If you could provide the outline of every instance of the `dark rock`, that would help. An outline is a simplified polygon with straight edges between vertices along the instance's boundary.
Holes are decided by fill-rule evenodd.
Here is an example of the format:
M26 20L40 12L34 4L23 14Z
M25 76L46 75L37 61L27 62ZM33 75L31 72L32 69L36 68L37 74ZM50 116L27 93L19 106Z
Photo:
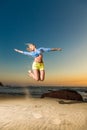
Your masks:
M59 98L60 99L73 100L83 101L83 99L81 95L77 92L73 90L60 90L56 91L50 91L52 92L42 94L41 98L42 96L42 98L46 97Z
M1 83L3 82L0 82L0 86L5 86Z

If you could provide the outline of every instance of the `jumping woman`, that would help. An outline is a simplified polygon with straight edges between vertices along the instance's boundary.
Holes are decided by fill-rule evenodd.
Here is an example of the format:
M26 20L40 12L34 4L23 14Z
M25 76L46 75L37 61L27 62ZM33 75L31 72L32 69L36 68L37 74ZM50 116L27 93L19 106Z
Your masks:
M32 70L29 70L28 72L30 77L31 77L37 81L43 81L45 78L45 72L43 58L43 52L56 51L60 51L63 49L59 48L46 48L42 47L37 49L35 45L36 44L29 43L31 44L27 44L27 53L26 51L22 51L17 49L14 49L16 52L21 53L25 55L32 56L34 59L34 61L32 65Z

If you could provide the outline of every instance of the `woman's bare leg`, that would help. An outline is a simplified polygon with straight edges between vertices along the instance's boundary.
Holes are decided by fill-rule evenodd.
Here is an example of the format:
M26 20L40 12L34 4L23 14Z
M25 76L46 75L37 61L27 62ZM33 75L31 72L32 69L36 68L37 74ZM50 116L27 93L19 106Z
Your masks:
M43 81L45 78L45 70L40 70L40 81Z
M31 70L27 71L29 72L29 76L38 81L40 80L40 74L39 70L36 69L32 71Z

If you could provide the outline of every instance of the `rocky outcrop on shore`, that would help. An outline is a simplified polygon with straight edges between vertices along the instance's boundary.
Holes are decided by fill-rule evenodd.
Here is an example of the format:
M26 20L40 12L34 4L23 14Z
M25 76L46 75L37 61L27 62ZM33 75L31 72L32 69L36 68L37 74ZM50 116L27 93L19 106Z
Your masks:
M0 86L5 86L1 83L3 82L0 82Z
M73 100L83 101L83 99L81 95L77 92L73 90L60 90L56 91L50 91L52 92L42 94L41 98L42 96L42 98L46 97L59 98L60 99Z

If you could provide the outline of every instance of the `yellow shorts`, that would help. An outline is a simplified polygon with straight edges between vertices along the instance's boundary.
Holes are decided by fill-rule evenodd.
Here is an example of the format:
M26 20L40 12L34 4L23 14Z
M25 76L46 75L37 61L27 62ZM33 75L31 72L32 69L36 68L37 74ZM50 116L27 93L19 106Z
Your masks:
M33 71L34 69L39 70L44 70L44 63L34 62L33 61L32 67Z

